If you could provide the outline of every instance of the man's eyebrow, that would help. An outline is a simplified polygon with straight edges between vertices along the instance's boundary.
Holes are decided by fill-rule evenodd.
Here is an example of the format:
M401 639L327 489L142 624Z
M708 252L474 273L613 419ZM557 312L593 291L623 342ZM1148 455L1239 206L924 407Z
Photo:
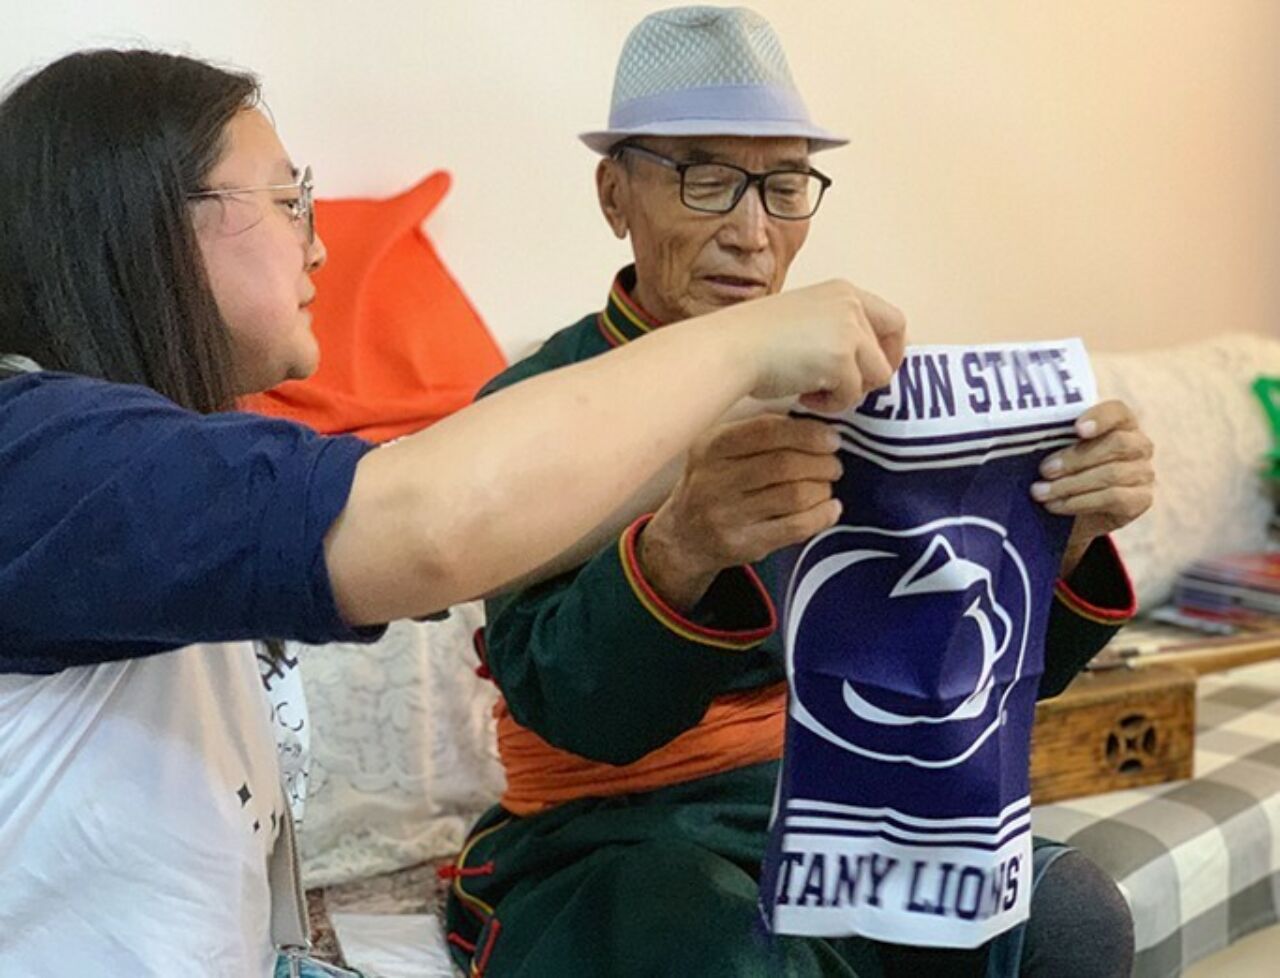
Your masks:
M687 163L726 163L732 165L739 165L722 154L695 147L680 155L680 161ZM769 170L788 169L805 170L809 169L809 162L807 156L785 158L774 162Z
M682 154L682 162L696 163L727 162L722 156L701 148L692 148Z

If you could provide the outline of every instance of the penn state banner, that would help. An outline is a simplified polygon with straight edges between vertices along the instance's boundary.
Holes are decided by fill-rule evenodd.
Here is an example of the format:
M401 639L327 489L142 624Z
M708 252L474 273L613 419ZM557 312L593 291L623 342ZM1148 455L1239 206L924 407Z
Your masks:
M789 696L785 750L761 886L761 912L775 933L812 936L860 936L922 946L972 948L1027 919L1032 865L1028 762L1037 686L1043 669L1043 636L1071 520L1049 514L1028 494L1044 456L1075 441L1073 421L1097 399L1094 378L1080 341L912 348L888 388L872 393L855 411L819 417L839 430L844 473L834 489L844 508L839 524L784 556L789 582L783 617Z

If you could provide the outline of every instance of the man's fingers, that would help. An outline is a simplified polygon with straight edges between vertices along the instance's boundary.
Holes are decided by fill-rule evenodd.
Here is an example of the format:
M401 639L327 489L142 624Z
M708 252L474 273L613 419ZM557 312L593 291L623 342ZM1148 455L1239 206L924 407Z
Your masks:
M1112 526L1123 526L1139 516L1150 507L1153 497L1151 486L1115 486L1079 494L1063 499L1056 499L1045 503L1045 509L1056 515L1083 516L1105 514Z
M741 495L746 496L773 486L806 481L833 483L843 474L843 466L833 453L815 454L787 449L748 457L717 462L715 474L718 484L712 491L723 501Z
M782 450L808 453L827 456L838 448L840 438L831 426L821 421L769 414L723 425L707 443L707 457L723 459L745 458Z
M749 494L742 501L743 513L756 522L768 521L810 510L832 497L832 482L824 480L809 480L788 482L768 487Z
M841 511L841 504L836 499L827 499L808 509L758 523L744 531L742 538L742 562L756 562L784 547L803 542L836 524Z
M1077 433L1084 439L1093 439L1101 437L1112 431L1121 430L1136 430L1138 426L1137 418L1125 402L1113 399L1096 404L1081 414L1075 423Z
M1140 430L1127 428L1111 429L1107 435L1091 440L1082 440L1068 448L1050 455L1041 463L1040 474L1047 479L1055 479L1079 473L1113 461L1132 461L1149 460L1153 454L1152 442Z
M1032 497L1042 502L1065 499L1114 487L1133 487L1150 486L1155 479L1151 468L1143 462L1116 461L1096 466L1075 474L1050 481L1041 481L1033 484L1031 490Z

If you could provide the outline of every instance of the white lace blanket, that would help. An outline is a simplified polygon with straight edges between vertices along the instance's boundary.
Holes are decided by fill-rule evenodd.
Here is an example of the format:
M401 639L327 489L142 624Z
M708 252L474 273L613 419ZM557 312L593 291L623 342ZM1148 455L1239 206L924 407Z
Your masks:
M446 622L398 622L373 646L339 644L299 648L312 728L312 760L306 815L300 836L307 886L333 885L457 852L474 818L499 797L504 783L494 744L492 708L496 695L493 684L476 676L471 636L484 620L479 603L456 606Z

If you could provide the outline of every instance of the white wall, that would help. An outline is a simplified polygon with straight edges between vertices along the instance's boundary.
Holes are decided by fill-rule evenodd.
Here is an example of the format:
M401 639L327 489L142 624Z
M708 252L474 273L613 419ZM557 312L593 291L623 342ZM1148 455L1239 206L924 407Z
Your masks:
M792 275L793 285L841 274L880 292L907 309L917 341L1083 335L1098 350L1144 347L1230 329L1280 332L1280 5L1276 0L753 0L781 33L795 73L819 122L854 137L852 146L818 158L836 182ZM670 5L660 0L225 0L219 3L116 1L53 4L0 0L0 78L80 46L134 42L176 48L257 70L294 159L314 164L324 195L389 194L436 167L454 171L456 187L429 226L444 256L508 350L516 350L600 305L611 274L627 257L597 215L592 186L593 158L573 136L604 122L615 60L628 29L647 11Z

